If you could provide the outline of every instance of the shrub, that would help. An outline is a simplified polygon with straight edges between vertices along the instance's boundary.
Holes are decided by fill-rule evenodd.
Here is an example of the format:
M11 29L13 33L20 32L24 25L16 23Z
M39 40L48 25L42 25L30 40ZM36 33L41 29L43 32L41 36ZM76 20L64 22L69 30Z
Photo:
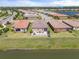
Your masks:
M72 33L74 31L70 30L69 29L69 33Z
M13 32L15 30L13 28L9 28L9 31Z
M54 17L55 19L59 19L59 17L57 16Z
M0 25L1 28L3 28L3 25Z
M31 28L30 33L32 33L33 32Z
M0 30L0 36L2 34L2 30Z
M50 37L50 30L48 30L48 37Z
M5 33L9 31L9 28L4 28L3 31Z

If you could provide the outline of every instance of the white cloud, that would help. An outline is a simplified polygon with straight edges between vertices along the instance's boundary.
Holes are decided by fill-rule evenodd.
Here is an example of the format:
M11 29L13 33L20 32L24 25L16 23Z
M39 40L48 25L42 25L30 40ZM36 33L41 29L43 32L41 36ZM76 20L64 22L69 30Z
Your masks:
M63 1L59 1L51 2L50 5L57 6L79 6L79 1L73 0L61 0Z
M38 2L40 1L36 2L31 0L4 0L6 1L1 2L3 1L0 1L0 6L79 6L79 0L52 0L52 2L48 2L42 3L44 2ZM12 2L13 2L13 3L12 4Z

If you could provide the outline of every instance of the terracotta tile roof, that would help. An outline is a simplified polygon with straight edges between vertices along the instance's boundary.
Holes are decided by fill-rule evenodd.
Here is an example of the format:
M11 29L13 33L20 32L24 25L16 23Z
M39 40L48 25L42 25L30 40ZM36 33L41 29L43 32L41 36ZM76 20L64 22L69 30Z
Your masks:
M63 22L73 27L79 27L79 21L73 20L64 20Z
M19 20L15 21L15 22L13 26L15 28L27 28L29 24L30 23L26 20Z
M33 28L39 29L38 28L40 29L47 28L48 28L47 23L46 22L42 20L40 20L33 22L32 27Z
M56 21L58 20L54 20L50 22L49 22L52 26L54 28L71 28L71 27L67 25L60 20Z

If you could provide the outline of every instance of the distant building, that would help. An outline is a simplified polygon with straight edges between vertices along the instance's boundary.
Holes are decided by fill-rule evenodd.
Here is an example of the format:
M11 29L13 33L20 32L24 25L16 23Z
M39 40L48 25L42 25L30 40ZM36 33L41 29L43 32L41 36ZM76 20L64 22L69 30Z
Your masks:
M33 20L34 18L34 20L37 19L38 16L36 12L29 10L20 10L18 11L22 12L25 19Z
M37 18L38 17L37 14L26 13L25 15L24 13L24 16L25 18L30 20L33 19Z
M38 20L38 21L33 22L32 27L32 31L33 31L32 35L37 36L47 36L48 34L48 27L46 22L42 20Z
M2 24L6 25L8 23L12 23L14 19L15 15L10 15L4 18L0 19L0 24Z
M67 31L73 29L71 27L66 24L61 21L63 20L55 20L48 22L48 23L54 32L62 32Z
M14 31L17 32L26 32L28 28L29 24L30 23L26 20L16 20L14 24L13 25Z
M63 14L58 13L52 12L48 14L56 19L66 19L70 16Z

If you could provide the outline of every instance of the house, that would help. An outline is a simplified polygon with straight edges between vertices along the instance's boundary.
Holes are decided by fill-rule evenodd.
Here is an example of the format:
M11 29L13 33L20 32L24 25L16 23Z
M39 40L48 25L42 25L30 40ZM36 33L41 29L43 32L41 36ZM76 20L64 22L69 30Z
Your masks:
M12 23L14 19L13 15L9 15L11 16L7 16L6 18L4 18L5 23L4 21L4 24L11 23Z
M25 13L24 16L25 18L30 20L35 19L39 16L36 14L29 13Z
M64 14L52 12L48 14L56 19L66 19L70 16Z
M75 14L74 16L75 18L79 18L79 14Z
M29 24L30 23L26 20L16 20L14 24L13 23L13 28L15 32L26 32L28 28Z
M62 22L72 27L73 30L79 30L79 21L77 20L65 20Z
M33 20L37 19L39 15L35 12L29 11L28 10L26 14L25 12L23 16L25 17L25 19Z
M71 30L71 27L62 22L62 20L54 20L49 22L48 23L50 27L51 27L54 32L62 32L66 31Z
M12 23L14 19L15 15L10 15L4 18L0 19L0 24L2 24L6 25L8 23Z
M46 22L42 20L38 20L34 22L33 21L32 28L32 35L35 36L48 36L48 27Z

